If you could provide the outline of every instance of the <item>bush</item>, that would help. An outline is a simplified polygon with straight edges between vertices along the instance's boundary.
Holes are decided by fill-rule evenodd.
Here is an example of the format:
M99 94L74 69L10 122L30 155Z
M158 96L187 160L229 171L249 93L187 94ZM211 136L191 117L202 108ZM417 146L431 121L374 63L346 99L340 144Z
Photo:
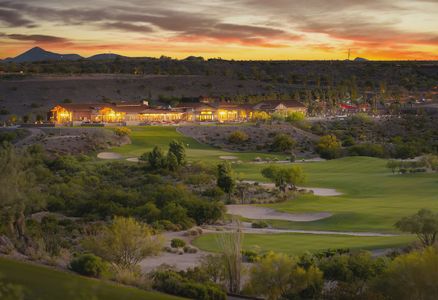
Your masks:
M271 145L271 150L275 152L284 152L291 151L296 144L296 141L290 136L286 134L277 134L274 138L274 139Z
M256 262L259 258L259 256L257 252L250 250L242 250L242 256L244 261L250 263Z
M131 129L126 127L118 127L114 129L115 134L121 137L124 136L129 136L131 133Z
M216 285L212 283L201 283L185 278L180 274L174 271L170 270L160 271L154 273L153 278L153 288L159 291L192 299L207 300L225 300L226 296L225 292Z
M82 275L94 277L101 277L108 272L108 264L104 262L101 258L92 254L83 254L74 258L71 262L69 268L73 271L78 273Z
M360 144L354 145L348 149L351 156L363 156L378 157L382 158L385 157L385 149L382 145L378 144L374 144L366 143L364 144Z
M228 139L229 142L235 144L241 144L245 142L249 139L248 135L245 132L241 131L233 131L235 132L231 133Z
M189 246L184 246L183 251L186 253L192 254L197 253L198 250L196 248Z
M259 221L253 222L251 225L252 228L267 228L269 226L267 222L261 220Z
M186 246L186 242L185 241L180 239L175 238L171 240L171 247L174 248L182 248Z

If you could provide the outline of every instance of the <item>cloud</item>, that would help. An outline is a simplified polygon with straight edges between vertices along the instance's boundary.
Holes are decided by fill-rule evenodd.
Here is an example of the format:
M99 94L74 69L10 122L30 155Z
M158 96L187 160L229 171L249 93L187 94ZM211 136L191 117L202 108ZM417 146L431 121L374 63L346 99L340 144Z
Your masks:
M18 27L23 26L28 27L32 27L34 26L33 22L27 19L23 18L21 14L18 11L5 9L0 8L0 24L3 24L9 27Z
M11 39L23 41L30 41L40 43L56 43L67 42L70 40L63 38L54 36L44 35L34 35L14 34L10 34L6 36Z
M100 25L102 28L107 29L114 29L122 31L134 32L138 32L143 33L153 32L154 30L151 26L147 25L140 25L131 23L121 22L105 22Z
M13 40L30 42L41 43L65 43L70 42L70 40L65 38L55 36L45 35L33 34L29 35L23 34L10 34L0 33L0 37L1 37L7 38Z

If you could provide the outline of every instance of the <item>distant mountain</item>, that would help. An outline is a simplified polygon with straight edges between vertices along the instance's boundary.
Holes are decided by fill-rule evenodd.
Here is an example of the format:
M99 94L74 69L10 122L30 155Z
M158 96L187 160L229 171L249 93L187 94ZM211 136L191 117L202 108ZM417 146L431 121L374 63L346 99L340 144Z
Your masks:
M107 53L105 54L99 54L88 57L87 60L113 60L117 58L125 58L125 56L118 55L118 54Z
M363 62L370 61L368 59L359 57L357 57L353 60L356 62Z
M60 60L65 61L78 60L84 58L79 55L75 54L60 54L52 52L47 51L39 47L35 47L19 55L14 58L6 59L5 61L18 63L25 62L32 62L50 60Z

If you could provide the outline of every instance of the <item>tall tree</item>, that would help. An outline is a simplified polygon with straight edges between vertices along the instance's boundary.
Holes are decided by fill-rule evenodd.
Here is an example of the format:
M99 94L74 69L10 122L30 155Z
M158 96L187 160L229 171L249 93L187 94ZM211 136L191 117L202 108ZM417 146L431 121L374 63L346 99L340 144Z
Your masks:
M438 214L431 211L427 209L420 209L416 214L409 216L403 218L396 223L395 226L402 231L412 233L417 235L421 242L425 247L435 244L438 231Z
M231 199L231 195L235 188L235 180L233 172L231 166L228 162L224 162L224 163L218 165L217 168L217 186L223 190L224 192L228 194L228 197L230 201Z
M182 166L186 164L186 158L185 147L183 143L179 141L174 140L170 142L169 147L169 153L172 153L177 159L178 165Z
M149 151L147 158L150 166L154 169L161 169L166 167L166 158L161 148L157 146L156 145L150 153Z
M282 192L286 192L287 187L289 186L293 189L296 189L296 185L305 182L306 177L303 170L300 166L284 167L272 166L264 168L261 172L264 177L269 179L273 181L278 189Z

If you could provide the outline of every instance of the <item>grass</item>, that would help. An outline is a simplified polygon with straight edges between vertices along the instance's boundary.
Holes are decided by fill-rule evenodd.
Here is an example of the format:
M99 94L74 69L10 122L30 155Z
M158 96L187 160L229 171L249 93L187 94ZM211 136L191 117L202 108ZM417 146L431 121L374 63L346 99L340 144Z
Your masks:
M366 157L349 157L325 162L305 163L300 163L306 174L308 179L305 185L312 187L334 188L345 194L334 197L322 197L311 195L303 195L294 200L267 206L286 212L329 212L334 215L327 219L311 222L270 221L271 225L281 228L304 229L391 232L396 231L393 225L399 218L414 213L421 208L426 208L438 210L438 174L416 174L394 175L386 168L386 160ZM267 164L254 164L249 161L256 157L272 157L277 155L247 152L242 153L228 152L200 143L189 137L183 136L172 126L145 126L143 127L132 127L131 144L111 150L121 154L126 157L138 156L145 152L150 150L156 145L166 149L169 142L174 139L180 140L187 145L187 153L189 160L201 160L215 164L221 161L218 156L229 155L237 157L243 162L232 166L240 178L251 180L266 181L259 172ZM276 156L281 159L285 157Z
M331 248L340 248L361 249L369 250L376 249L382 249L403 246L413 241L415 237L409 236L379 237L363 237L332 235L323 235L292 233L282 233L280 234L245 234L244 239L244 249L250 250L254 250L262 252L270 251L281 252L290 254L299 255L307 251L312 252L316 252ZM194 241L194 245L205 251L215 252L219 251L216 239L218 234L217 233L203 235Z
M268 221L273 227L280 228L318 230L388 232L397 232L393 224L403 216L412 214L422 208L427 208L438 211L438 174L416 174L394 175L386 168L386 160L366 157L348 157L329 161L310 163L298 163L304 170L308 179L305 185L309 187L315 187L334 188L344 194L340 196L330 197L323 197L311 195L303 195L289 201L265 206L286 212L331 212L333 216L322 220L311 222L295 222L275 220ZM219 156L228 155L236 156L243 162L232 166L240 178L259 181L266 181L259 172L267 164L254 164L249 162L256 157L276 157L283 160L285 156L268 154L246 152L242 153L224 151L198 142L177 132L175 127L145 126L147 127L132 127L132 144L112 149L126 157L138 156L158 145L165 149L171 140L176 139L188 144L187 153L189 160L201 160L214 164L220 162ZM249 235L248 240L255 239L264 240L263 245L270 245L276 249L292 247L297 240L304 248L315 249L324 246L322 236L305 235L286 243L277 236L273 237L260 235L253 238ZM332 243L329 247L341 247L344 241L354 247L383 247L386 239L396 243L405 241L406 237L394 238L368 238L360 237L354 238L342 236L327 236L328 241L337 240L336 244ZM209 237L203 237L197 242L201 242Z
M88 278L77 275L59 271L50 268L12 260L0 258L0 273L2 281L23 286L25 294L25 299L40 300L56 300L61 299L65 300L90 299L115 300L123 299L130 300L148 300L174 300L183 299L176 297L156 292L146 291L131 287L128 287L95 279Z
M272 225L282 228L334 230L365 231L395 232L394 223L402 217L414 213L423 207L438 211L438 174L416 174L394 175L385 167L387 160L365 157L348 157L346 158L317 163L305 163L301 164L308 178L307 186L334 188L343 193L343 196L329 197L323 197L311 195L304 195L292 200L267 206L285 212L329 212L334 215L329 218L313 222L299 222L271 221ZM251 166L236 166L237 170L243 167L242 173L247 174L247 177L256 180L262 180L261 175Z
M116 148L113 148L112 151L121 154L125 157L137 157L148 151L151 151L154 146L158 146L165 150L168 148L168 144L174 139L182 142L187 146L187 156L189 160L201 160L211 162L217 162L221 161L219 157L222 156L236 156L238 159L248 161L258 156L273 158L276 157L280 159L284 158L284 155L268 154L249 152L229 152L218 149L208 145L202 144L193 139L194 138L187 137L179 133L174 126L143 126L139 127L130 127L132 131L130 136L131 140L131 144Z

